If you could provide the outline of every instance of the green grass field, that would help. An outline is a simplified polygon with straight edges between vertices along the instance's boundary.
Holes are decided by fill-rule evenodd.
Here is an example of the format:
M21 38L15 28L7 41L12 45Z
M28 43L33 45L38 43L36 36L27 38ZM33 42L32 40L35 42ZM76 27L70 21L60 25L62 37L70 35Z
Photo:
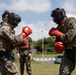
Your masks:
M49 64L45 64L41 62L32 61L32 71L33 75L58 75L58 71L59 65Z
M60 64L45 64L45 63L32 60L31 62L32 70L32 75L60 75L58 74L59 72L58 73L59 69ZM17 57L16 60L17 58L16 63L19 69L19 62ZM76 69L75 69L72 74L72 75L76 75ZM56 55L46 55L46 57L50 57L50 56L54 57ZM39 56L40 57L42 56L40 55L36 54L38 55L32 55L35 57ZM25 74L23 75L27 75L26 72L26 68L25 70Z

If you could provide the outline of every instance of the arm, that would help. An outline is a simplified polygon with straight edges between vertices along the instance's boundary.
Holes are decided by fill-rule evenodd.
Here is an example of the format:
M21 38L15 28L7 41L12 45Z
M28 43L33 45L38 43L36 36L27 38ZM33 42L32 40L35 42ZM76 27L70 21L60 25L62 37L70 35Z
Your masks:
M6 26L2 26L0 29L1 33L0 37L1 35L6 41L7 39L8 43L15 44L13 45L18 44L23 42L23 37L21 35L17 35L16 37L14 30L13 31L10 27Z
M3 28L2 26L2 31L3 29L2 33L3 37L7 40L11 42L11 44L16 45L20 44L25 40L23 39L32 33L32 30L27 26L23 27L22 31L20 35L15 35L14 31L9 27L8 26L4 26Z
M30 36L28 40L29 40L29 52L32 53L32 46L33 48L32 42L32 38Z
M67 33L62 36L61 35L61 40L65 43L67 43L65 44L71 43L76 41L75 37L76 39L76 20L70 20L68 24L68 29Z
M32 38L30 37L28 37L28 56L30 57L30 61L32 58Z
M61 40L59 41L61 41L66 44L70 44L75 41L76 41L75 37L76 39L76 20L73 18L72 18L68 21L67 25L64 26L68 27L66 29L67 32L64 34L63 34L55 28L50 29L49 34L51 36L55 36Z
M52 36L60 37L64 34L57 29L57 28L51 28L49 31L49 35Z

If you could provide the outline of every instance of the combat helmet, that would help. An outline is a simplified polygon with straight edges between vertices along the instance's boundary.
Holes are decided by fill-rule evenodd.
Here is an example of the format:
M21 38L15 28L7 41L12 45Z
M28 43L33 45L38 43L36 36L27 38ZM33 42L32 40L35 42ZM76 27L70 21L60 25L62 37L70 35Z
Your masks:
M57 8L51 12L51 17L55 17L55 22L57 22L59 24L61 21L66 15L66 13L64 9L63 8L59 9L61 8Z
M21 22L21 17L17 14L12 12L10 13L9 13L8 17L8 21L11 25L16 26L17 26L18 22Z

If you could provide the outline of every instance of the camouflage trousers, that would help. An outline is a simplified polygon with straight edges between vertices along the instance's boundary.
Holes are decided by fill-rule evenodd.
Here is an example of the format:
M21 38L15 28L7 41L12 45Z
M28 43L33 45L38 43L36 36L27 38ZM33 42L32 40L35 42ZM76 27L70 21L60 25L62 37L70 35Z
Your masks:
M21 54L20 57L20 71L21 75L25 74L24 73L25 63L26 65L26 71L28 75L31 75L31 62L30 58L26 55L25 54Z
M72 71L75 69L76 59L76 47L72 47L74 48L65 48L65 52L62 59L59 72L59 75L71 75Z
M0 59L0 71L1 75L20 75L20 74L17 68L15 63L13 61L6 59L5 58L2 62Z

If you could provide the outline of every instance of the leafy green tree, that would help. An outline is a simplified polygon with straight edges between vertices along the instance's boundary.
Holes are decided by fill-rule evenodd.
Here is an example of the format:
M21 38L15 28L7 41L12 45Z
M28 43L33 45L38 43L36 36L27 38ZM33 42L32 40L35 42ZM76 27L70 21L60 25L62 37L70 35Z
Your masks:
M53 37L47 37L49 38L45 38L44 44L45 44L44 48L45 46L45 51L48 52L54 52L54 46L55 38Z
M43 41L44 47L44 51L45 53L50 52L54 52L54 47L55 37L47 37L49 38L40 39L37 41L33 41L33 46L36 50L37 49L38 52L42 52L42 39Z

